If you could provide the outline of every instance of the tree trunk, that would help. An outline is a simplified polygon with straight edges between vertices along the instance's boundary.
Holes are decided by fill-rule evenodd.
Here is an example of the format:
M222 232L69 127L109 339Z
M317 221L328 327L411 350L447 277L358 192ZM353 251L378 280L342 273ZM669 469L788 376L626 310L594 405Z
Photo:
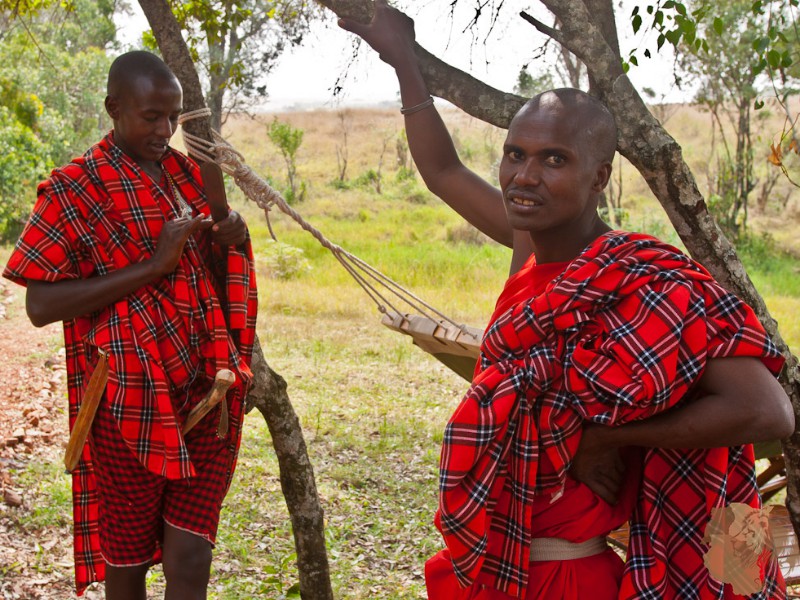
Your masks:
M527 16L536 28L567 48L586 64L596 93L612 112L619 128L618 149L640 172L667 213L673 225L692 256L704 265L723 286L740 297L754 309L768 333L787 359L779 380L792 401L797 423L800 424L800 374L797 361L780 335L776 322L769 313L763 300L755 289L735 251L710 215L691 171L683 159L681 148L652 115L622 69L619 52L611 48L617 35L608 33L606 18L600 26L595 15L613 14L612 0L541 0L563 26L558 31ZM505 128L526 98L495 90L465 73L447 65L417 45L416 52L425 79L431 93L448 100L476 118ZM797 430L783 445L787 465L788 485L787 504L796 533L800 536L800 435ZM368 0L318 0L337 15L367 21L371 18L372 3ZM591 1L592 13L587 7Z
M305 600L325 600L333 598L330 581L329 568L325 547L324 528L324 516L320 505L313 475L313 468L309 459L300 423L287 394L285 380L268 366L258 343L253 356L254 385L247 399L248 407L256 407L266 420L280 464L280 477L282 490L290 512L300 575L300 585L301 597Z
M323 513L317 492L313 473L299 421L287 394L285 381L269 367L263 355L258 338L256 340L252 364L254 383L246 401L248 405L257 407L267 422L279 462L281 484L292 524L297 556L301 597L305 600L333 600L325 543ZM165 0L138 0L153 31L165 61L180 80L183 89L185 112L205 107L200 81L179 27ZM208 119L193 119L185 124L186 131L211 141L211 129Z
M586 7L599 29L600 34L611 50L617 57L621 56L613 6L609 0L583 0ZM589 70L590 91L594 94L597 85L595 81L595 76ZM561 47L567 47L563 43Z
M212 113L210 119L210 127L217 132L222 132L222 114L225 86L229 74L224 65L225 58L224 53L224 41L220 41L214 45L210 40L207 44L210 64L218 64L218 69L212 69L209 75L209 91L207 97L207 105Z

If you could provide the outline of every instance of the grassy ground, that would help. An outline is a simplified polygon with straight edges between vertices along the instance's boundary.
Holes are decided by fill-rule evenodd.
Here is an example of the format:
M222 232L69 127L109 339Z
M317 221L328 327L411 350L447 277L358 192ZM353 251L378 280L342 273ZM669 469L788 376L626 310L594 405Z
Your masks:
M444 423L465 390L467 383L411 344L410 339L382 327L378 310L329 253L286 217L273 213L272 223L280 243L271 243L264 216L232 190L231 201L248 219L258 258L260 301L259 333L268 362L288 381L290 397L302 423L326 516L326 531L335 597L353 599L424 599L423 562L441 546L431 522L436 503L438 453ZM458 320L482 328L508 271L509 251L482 239L437 201L414 179L398 179L397 163L402 159L401 122L395 111L296 113L279 117L306 131L298 158L298 173L308 184L307 199L296 208L330 238ZM288 515L280 490L277 465L265 423L257 412L247 418L239 468L223 512L210 598L220 600L288 597L297 581ZM797 260L789 257L752 264L751 275L780 324L783 335L794 348L800 347L800 289ZM446 115L460 150L474 169L492 179L504 134L464 116ZM66 479L53 464L29 468L24 477L47 501L31 519L30 530L66 526L69 513ZM267 117L259 123L235 121L225 131L258 172L271 174L277 185L284 185L284 160L266 138ZM629 167L623 167L623 200L628 226L671 237L662 212ZM332 186L341 165L336 162L337 150L349 157L344 181ZM692 131L692 115L673 116L681 131ZM382 194L365 173L381 171ZM796 215L782 219L785 226L797 231ZM690 159L700 162L702 153L691 148ZM154 589L159 590L160 574L152 575Z

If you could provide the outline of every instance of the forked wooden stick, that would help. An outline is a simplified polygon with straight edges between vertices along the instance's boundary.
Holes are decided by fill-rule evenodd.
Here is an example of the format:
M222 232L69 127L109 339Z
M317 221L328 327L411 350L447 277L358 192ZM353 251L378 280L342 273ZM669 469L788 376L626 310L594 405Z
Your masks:
M186 421L183 426L182 431L184 435L190 431L202 418L224 399L229 387L235 382L236 378L234 373L227 369L221 369L217 373L212 387L204 399L193 408L188 416Z

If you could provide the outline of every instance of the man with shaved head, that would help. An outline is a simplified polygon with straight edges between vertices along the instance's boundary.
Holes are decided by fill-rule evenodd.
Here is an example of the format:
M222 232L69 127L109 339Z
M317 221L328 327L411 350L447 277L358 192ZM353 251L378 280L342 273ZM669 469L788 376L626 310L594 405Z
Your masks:
M39 187L36 205L2 275L27 287L26 308L36 327L60 320L64 323L71 428L95 373L108 373L89 436L73 476L74 532L76 587L80 596L91 582L104 580L108 600L145 600L147 569L162 560L168 600L204 600L221 505L230 483L240 441L243 397L248 386L257 301L251 251L245 223L236 212L213 224L197 164L168 146L183 108L181 84L163 61L152 53L137 51L120 55L110 67L105 105L114 129L82 156L54 172ZM217 371L231 369L237 377L225 401L185 434L182 429L188 415L209 391ZM226 261L227 279L209 267Z
M421 75L415 54L413 20L378 0L369 25L342 18L340 26L362 37L397 71L410 150L427 187L483 232L512 249L510 275L487 328L471 386L447 425L441 452L439 506L435 521L448 547L426 563L426 583L430 600L568 599L609 600L620 598L737 598L730 583L714 579L703 560L708 542L702 538L713 509L737 502L759 508L751 442L781 438L793 432L794 421L788 398L774 377L783 361L750 309L718 285L702 267L675 249L649 236L613 230L598 216L598 201L609 180L617 135L613 117L598 99L576 89L549 90L534 97L513 117L503 148L498 189L462 165ZM784 598L785 585L769 548L759 558L758 598ZM605 543L606 534L629 520L630 540L625 565Z

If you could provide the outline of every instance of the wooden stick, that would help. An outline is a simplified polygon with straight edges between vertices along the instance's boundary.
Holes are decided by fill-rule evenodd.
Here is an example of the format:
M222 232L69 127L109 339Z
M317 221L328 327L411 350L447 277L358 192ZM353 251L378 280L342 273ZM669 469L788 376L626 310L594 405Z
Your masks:
M72 472L77 466L80 459L98 407L108 379L108 363L106 351L98 348L98 361L91 375L82 399L78 414L71 431L65 454L64 462L67 472Z
M236 378L234 373L227 369L221 369L216 374L213 386L203 400L192 409L182 429L184 435L190 431L202 418L224 399L229 387L235 382Z
M205 162L200 165L201 174L206 193L206 199L210 209L214 223L224 219L228 216L228 207L224 182L223 173L219 165L213 162Z

